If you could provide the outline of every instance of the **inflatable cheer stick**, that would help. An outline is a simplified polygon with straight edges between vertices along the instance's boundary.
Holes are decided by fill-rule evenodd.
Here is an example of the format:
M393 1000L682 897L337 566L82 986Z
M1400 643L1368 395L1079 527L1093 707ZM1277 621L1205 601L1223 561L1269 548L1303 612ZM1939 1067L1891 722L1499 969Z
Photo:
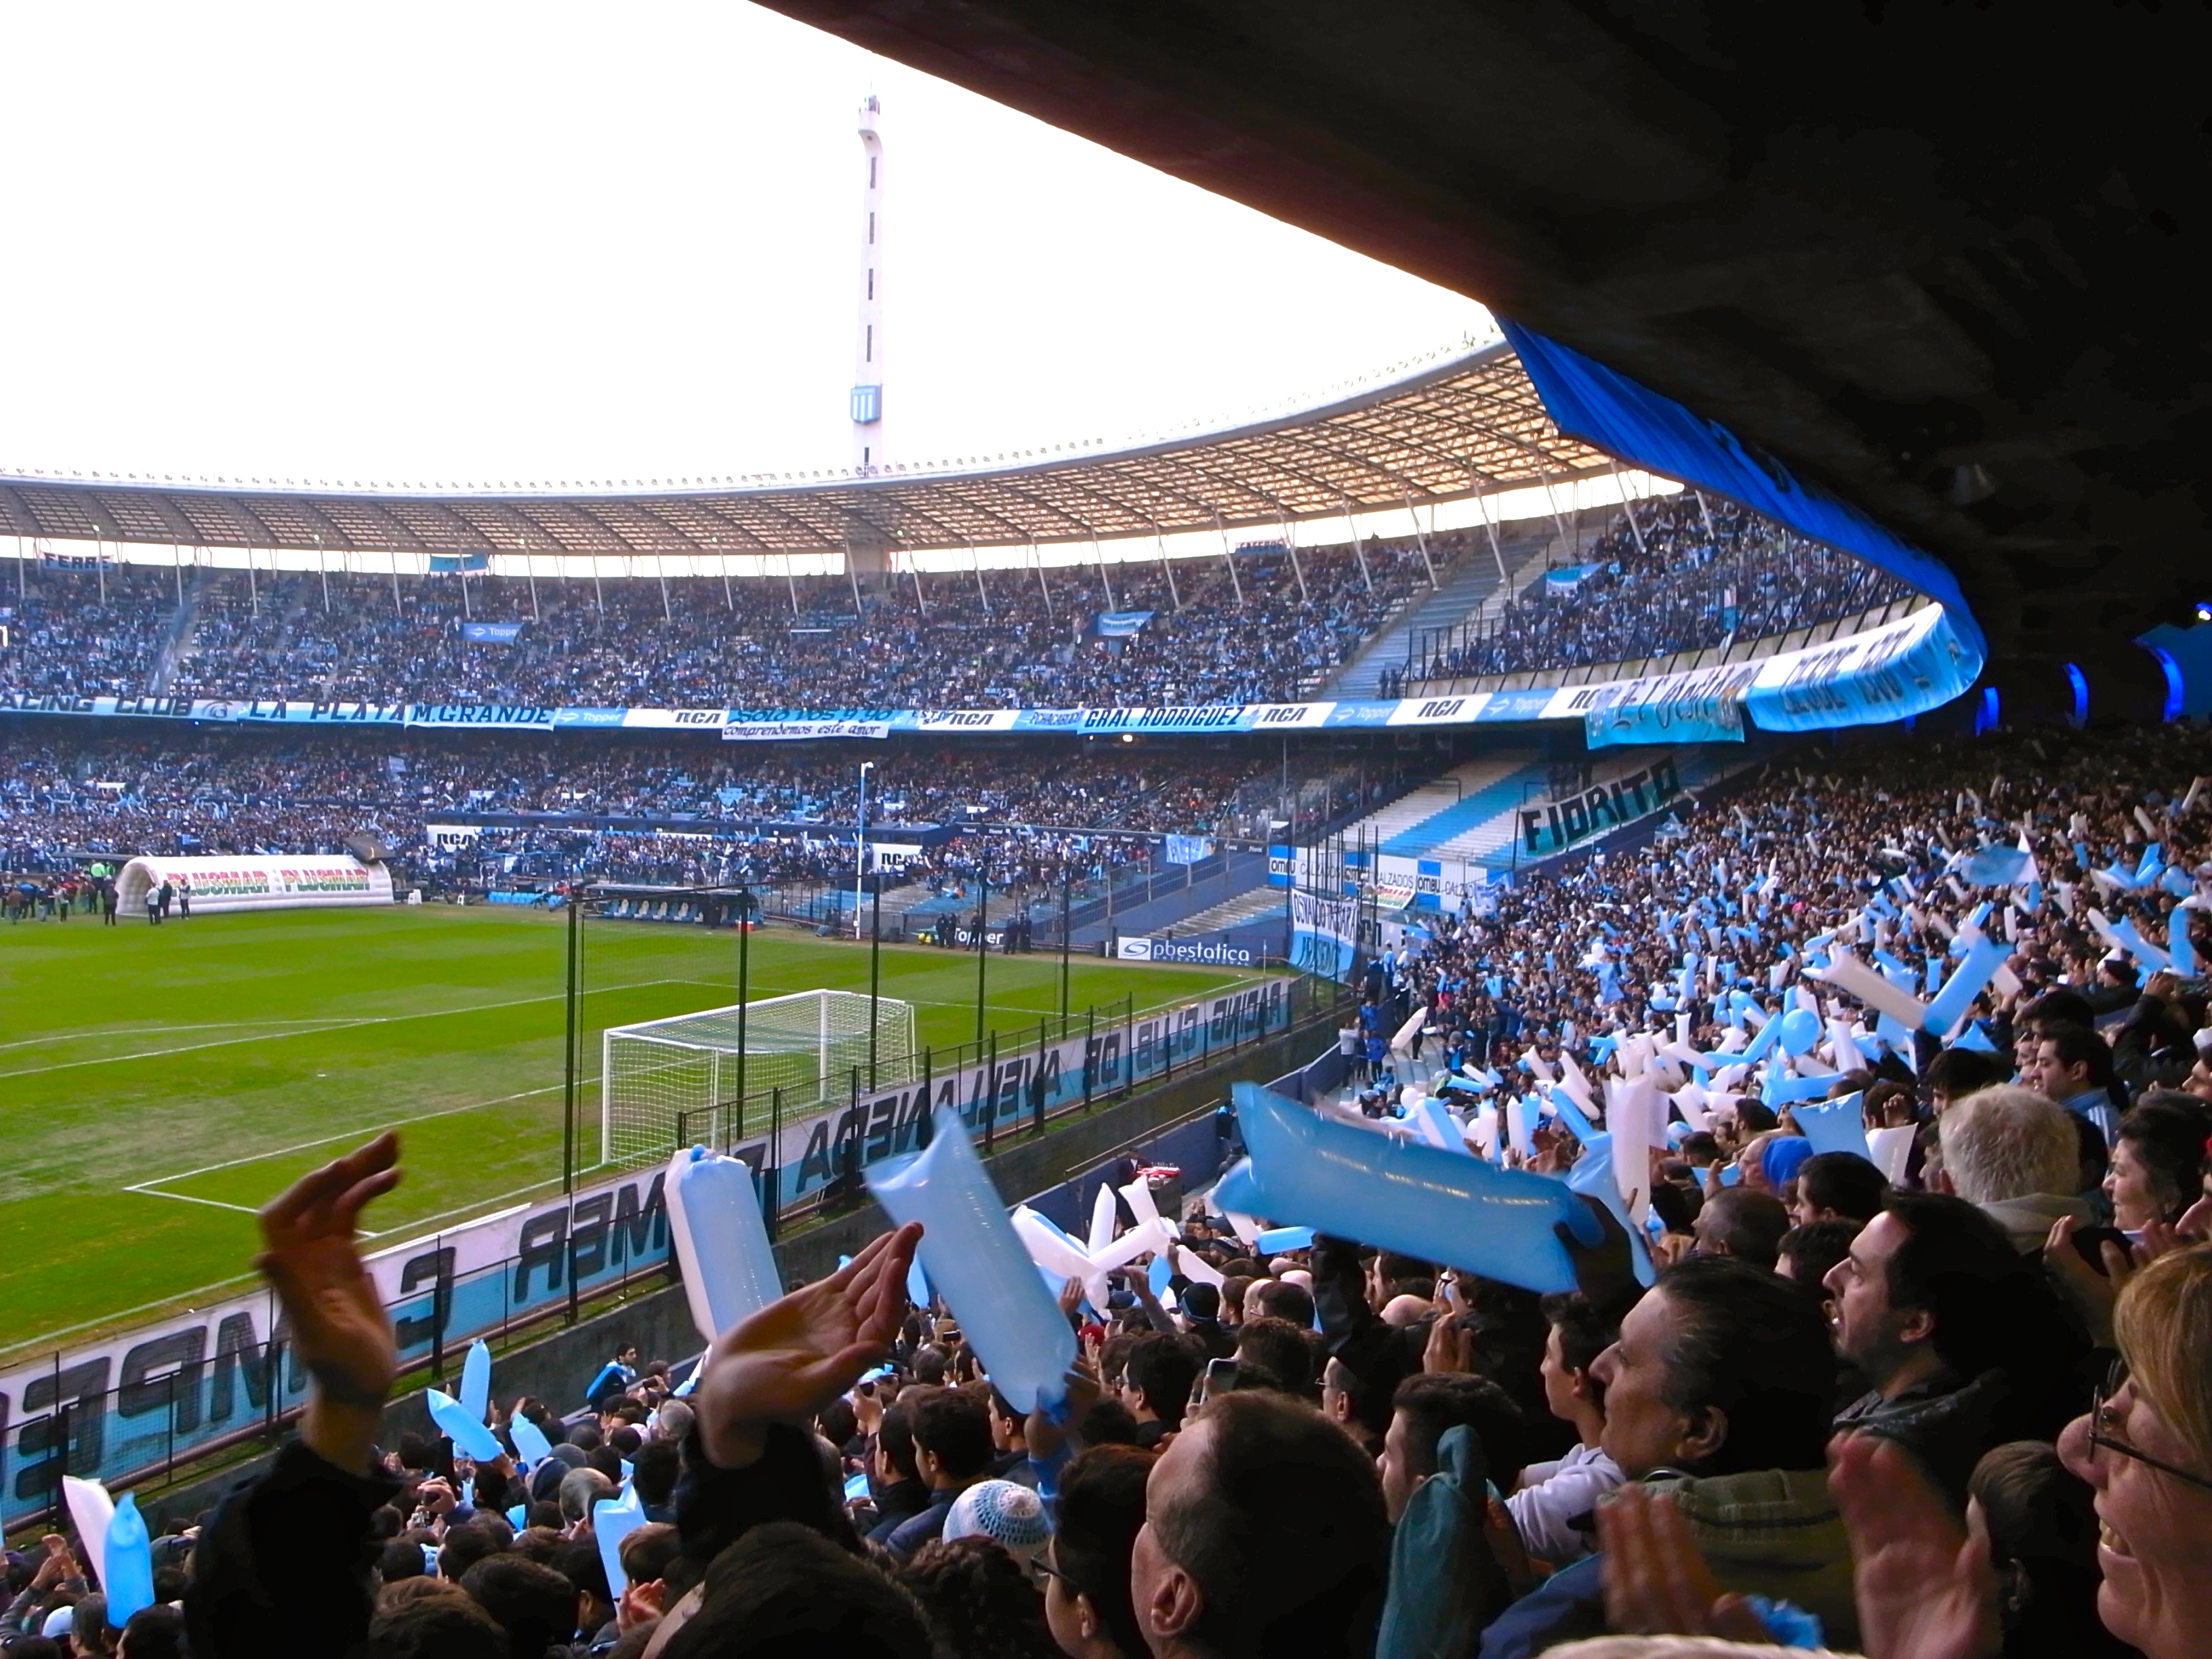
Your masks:
M677 1255L695 1328L707 1342L782 1296L752 1170L743 1160L726 1158L695 1146L678 1152L671 1161L665 1184L671 1239Z
M1019 1412L1056 1407L1065 1396L1065 1378L1076 1354L1073 1333L1034 1267L956 1111L939 1110L927 1149L867 1169L870 1192L896 1224L921 1223L925 1231L919 1249L932 1285L949 1307L1002 1396Z

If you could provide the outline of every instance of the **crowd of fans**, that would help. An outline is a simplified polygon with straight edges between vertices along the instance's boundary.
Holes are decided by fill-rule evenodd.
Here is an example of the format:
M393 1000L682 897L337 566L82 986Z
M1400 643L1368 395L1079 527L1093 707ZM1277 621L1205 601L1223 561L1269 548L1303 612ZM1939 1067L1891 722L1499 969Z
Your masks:
M354 834L374 835L398 862L431 874L468 864L553 878L675 883L849 877L860 758L872 758L868 810L871 823L947 824L1015 863L1137 857L1128 836L1261 834L1267 814L1231 811L1228 802L1262 769L1249 755L1071 744L1065 754L943 743L887 745L862 757L849 745L702 744L501 736L198 731L189 741L162 736L23 742L0 752L0 870L58 876L89 855L340 853ZM571 819L491 829L465 849L432 844L428 828L525 814ZM921 872L957 868L957 848L921 860ZM752 825L787 825L779 840L757 838Z
M1079 1279L1060 1298L1081 1355L1059 1406L1027 1412L997 1388L952 1308L909 1304L912 1224L718 1335L685 1399L665 1366L618 1354L574 1419L517 1401L497 1460L470 1466L442 1439L383 1440L396 1350L353 1241L362 1210L398 1177L392 1135L307 1176L264 1212L262 1261L312 1386L296 1441L158 1555L155 1603L125 1626L121 1653L228 1656L885 1655L913 1659L1267 1659L1377 1655L1744 1656L1850 1649L1881 1659L2193 1658L2212 1650L2202 1541L2212 1527L2212 1035L2191 947L2145 977L2149 939L2185 942L2212 860L2212 738L2197 727L1838 750L1686 816L1663 842L1524 882L1488 914L1448 920L1364 969L1358 1026L1443 1052L1395 1064L1473 1104L1583 1069L1607 1085L1660 1054L1741 1050L1747 1024L1784 1018L1808 966L1844 942L1946 965L1954 935L2003 937L2009 957L1950 1031L1876 1036L1844 1002L1836 1022L1868 1045L1826 1088L1910 1146L1896 1164L1812 1146L1793 1106L1671 1078L1684 1117L1649 1154L1648 1286L1613 1205L1586 1197L1593 1233L1561 1229L1577 1289L1549 1296L1346 1238L1277 1237L1194 1200L1157 1273L1137 1257L1097 1307ZM58 1533L14 1571L9 1629L108 1631L79 1546ZM1504 1161L1568 1176L1589 1155L1562 1111ZM625 1481L648 1523L623 1540L617 1595L594 1531ZM526 1464L520 1416L553 1443Z
M1613 526L1577 559L1582 579L1567 587L1546 576L1481 623L1423 635L1414 641L1407 684L1635 660L1778 635L1817 623L1844 619L1911 596L1909 586L1875 567L1801 537L1735 504L1687 491L1624 509Z
M390 578L317 571L199 570L182 580L160 568L22 569L1 587L0 689L29 693L562 706L839 709L1212 703L1289 700L1318 687L1396 607L1428 583L1419 544L1375 539L1357 549L1249 545L1227 558L890 576L862 586L848 578L521 578L492 574ZM1464 552L1462 536L1431 544L1438 560ZM471 624L490 624L507 638L471 639Z

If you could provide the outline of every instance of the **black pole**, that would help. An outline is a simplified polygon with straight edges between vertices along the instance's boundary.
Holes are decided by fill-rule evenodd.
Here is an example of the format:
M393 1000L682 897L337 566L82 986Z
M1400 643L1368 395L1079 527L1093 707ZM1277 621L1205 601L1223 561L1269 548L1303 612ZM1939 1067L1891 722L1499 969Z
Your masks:
M1072 890L1070 871L1063 866L1063 899L1061 920L1061 949L1060 1016L1064 1036L1069 1013L1070 991L1070 924Z
M574 1194L577 1109L577 1061L581 1034L577 1030L580 928L580 891L572 884L568 896L564 1030L562 1177L564 1194Z
M979 870L979 904L976 919L975 942L978 957L975 1040L980 1048L986 1036L986 973L988 953L987 945L988 890L988 866L980 866Z
M749 946L753 896L749 887L740 889L738 898L739 931L737 1083L739 1133L743 1133L746 1093L747 1028L747 1006L749 993Z
M876 884L872 900L871 933L869 1058L868 1064L869 1086L872 1092L878 1085L878 1028L880 969L880 915L881 879L879 869L876 873ZM906 1060L910 1069L911 1054Z

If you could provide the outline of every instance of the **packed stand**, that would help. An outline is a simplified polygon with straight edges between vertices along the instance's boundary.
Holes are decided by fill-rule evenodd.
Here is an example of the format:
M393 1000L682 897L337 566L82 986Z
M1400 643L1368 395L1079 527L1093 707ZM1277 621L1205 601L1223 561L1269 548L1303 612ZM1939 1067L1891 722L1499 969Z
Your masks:
M340 853L354 834L374 834L420 879L487 870L560 879L598 878L672 885L848 877L860 784L852 747L592 742L468 734L439 736L203 731L189 744L157 737L18 743L0 756L0 869L59 878L92 855ZM962 829L960 840L916 861L916 879L966 876L981 854L1014 871L1115 866L1151 858L1152 836L1218 834L1231 827L1224 804L1260 764L1238 754L1099 746L1069 754L944 744L903 745L873 757L868 809L871 823L944 823ZM554 820L491 827L464 849L432 845L428 827L524 815Z
M1212 703L1291 700L1315 688L1428 580L1418 544L1371 540L1359 548L1251 547L1224 558L888 576L862 586L844 576L749 579L479 575L384 578L339 571L165 570L112 566L106 605L86 597L97 578L82 571L21 570L25 596L0 611L12 630L0 690L299 701L831 710ZM479 623L512 637L471 638ZM157 673L172 636L173 663Z
M1407 683L1618 663L1769 637L1818 623L1840 620L1911 597L1911 588L1878 568L1802 537L1735 504L1688 491L1626 508L1577 564L1586 574L1570 590L1557 591L1547 576L1513 599L1478 632L1446 630L1416 640Z

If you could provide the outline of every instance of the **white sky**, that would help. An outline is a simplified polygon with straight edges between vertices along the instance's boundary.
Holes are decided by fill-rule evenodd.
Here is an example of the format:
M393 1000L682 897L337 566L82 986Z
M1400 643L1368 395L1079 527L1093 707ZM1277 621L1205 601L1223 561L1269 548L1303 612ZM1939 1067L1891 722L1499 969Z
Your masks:
M1492 328L1472 302L765 11L726 0L606 5L46 5L0 4L0 56L12 66L0 112L0 190L12 232L0 264L0 468L341 482L481 483L669 478L845 467L848 453L860 161L854 112L871 88L884 100L889 458L907 462L978 456L1078 438L1120 439L1297 400Z

